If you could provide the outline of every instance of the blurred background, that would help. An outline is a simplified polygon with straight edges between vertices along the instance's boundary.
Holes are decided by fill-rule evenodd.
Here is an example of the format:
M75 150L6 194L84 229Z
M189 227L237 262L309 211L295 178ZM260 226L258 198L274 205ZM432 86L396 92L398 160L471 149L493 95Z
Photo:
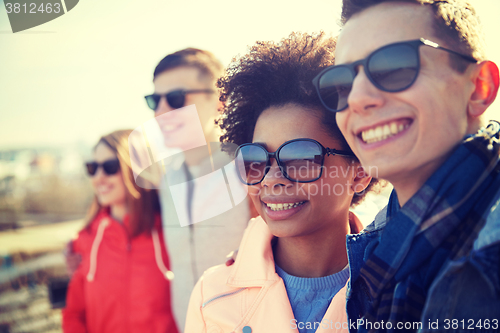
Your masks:
M153 92L152 73L157 63L167 54L186 47L195 47L210 50L226 65L237 55L246 53L247 47L259 40L280 40L293 31L314 32L322 30L335 36L339 31L340 0L282 1L256 0L252 2L221 0L206 1L196 0L175 1L83 0L70 12L48 23L16 34L12 33L4 4L0 1L0 332L60 332L60 310L51 308L47 283L57 284L65 275L64 262L61 250L82 226L82 221L93 194L83 169L83 162L90 157L91 149L100 136L117 129L136 128L153 116L142 96ZM498 42L500 1L496 0L473 1L482 19L485 30L489 57L500 64L500 48ZM363 207L369 216L376 211L384 200L376 199ZM487 111L490 118L500 120L500 100Z

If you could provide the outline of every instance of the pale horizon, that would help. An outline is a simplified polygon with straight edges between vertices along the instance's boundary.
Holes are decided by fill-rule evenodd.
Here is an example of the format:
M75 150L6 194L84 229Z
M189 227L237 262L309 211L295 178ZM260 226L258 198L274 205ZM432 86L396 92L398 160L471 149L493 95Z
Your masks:
M246 53L247 47L259 40L281 40L293 31L316 32L323 30L328 34L338 34L341 0L314 0L307 4L278 1L273 2L260 0L252 3L238 4L228 0L183 2L149 2L81 0L72 11L48 23L16 34L12 34L3 1L0 0L0 128L0 149L31 148L76 145L93 145L99 137L116 129L135 128L153 117L153 113L146 105L143 96L153 91L152 74L157 63L167 54L186 47L197 47L211 51L227 66L233 57ZM500 0L482 0L475 4L486 30L487 52L490 59L500 65L500 47L497 41L500 24L496 16L500 11ZM500 119L500 102L496 101L486 115L491 119Z

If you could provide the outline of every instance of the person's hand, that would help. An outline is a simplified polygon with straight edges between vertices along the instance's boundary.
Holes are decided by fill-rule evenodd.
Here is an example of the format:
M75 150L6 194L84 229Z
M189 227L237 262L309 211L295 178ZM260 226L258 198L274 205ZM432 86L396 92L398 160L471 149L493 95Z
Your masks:
M226 263L225 261L226 266L230 266L233 265L236 259L238 252L238 248L237 250L231 251L226 257Z
M71 240L65 247L63 250L63 254L65 258L66 268L69 276L71 277L75 272L80 264L82 259L80 254L74 252L73 247L73 243Z

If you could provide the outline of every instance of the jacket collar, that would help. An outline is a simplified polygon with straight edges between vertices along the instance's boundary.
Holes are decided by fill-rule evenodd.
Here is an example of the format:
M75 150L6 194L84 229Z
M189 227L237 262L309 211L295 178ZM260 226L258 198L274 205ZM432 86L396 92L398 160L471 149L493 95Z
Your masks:
M270 282L274 282L280 279L276 272L272 246L272 241L274 237L269 230L268 226L262 218L259 216L250 221L249 225L244 235L239 249L238 254L227 281L228 285L241 288L244 287L263 286ZM360 221L354 213L350 212L348 217L352 233L359 233L363 227Z
M274 260L271 242L274 237L270 232L264 220L260 216L251 220L242 240L240 247L238 251L238 255L227 281L228 285L236 287L241 287L262 286L266 284L270 281L278 281L280 277L276 274Z
M363 225L359 219L354 213L350 211L349 214L349 222L350 226L351 234L356 234L360 233L363 229Z

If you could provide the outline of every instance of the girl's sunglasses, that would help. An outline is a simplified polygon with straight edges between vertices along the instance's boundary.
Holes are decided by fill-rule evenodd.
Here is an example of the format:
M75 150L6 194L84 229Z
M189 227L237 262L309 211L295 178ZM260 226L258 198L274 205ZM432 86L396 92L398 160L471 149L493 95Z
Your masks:
M165 94L154 94L145 96L146 101L149 108L156 111L159 103L162 96L165 96L167 102L171 108L176 109L181 108L185 106L185 98L186 94L199 93L214 93L214 91L210 89L185 90L184 90L180 89L169 92Z
M419 47L423 45L428 46L451 53L473 63L477 62L474 58L461 54L449 49L442 47L431 41L421 38L422 39L395 43L384 46L374 51L364 59L348 64L328 67L321 72L313 79L313 83L316 89L322 103L329 110L335 112L341 111L348 107L348 96L351 91L354 79L357 74L357 66L362 65L366 75L373 85L382 91L391 92L399 92L409 88L414 83L418 76L420 67L420 62Z
M93 162L89 162L85 164L87 172L89 176L94 176L96 173L99 167L102 167L106 175L113 175L117 173L120 169L119 159L112 159L114 160L109 160L105 161L102 163Z
M352 152L327 148L323 146L318 142L312 139L305 138L288 141L283 144L273 153L268 152L262 145L255 143L244 144L238 147L235 153L235 159L237 172L240 179L245 185L255 185L261 182L269 171L271 166L270 158L275 158L282 174L287 179L293 182L306 183L318 180L322 175L325 155L331 155L354 156Z

